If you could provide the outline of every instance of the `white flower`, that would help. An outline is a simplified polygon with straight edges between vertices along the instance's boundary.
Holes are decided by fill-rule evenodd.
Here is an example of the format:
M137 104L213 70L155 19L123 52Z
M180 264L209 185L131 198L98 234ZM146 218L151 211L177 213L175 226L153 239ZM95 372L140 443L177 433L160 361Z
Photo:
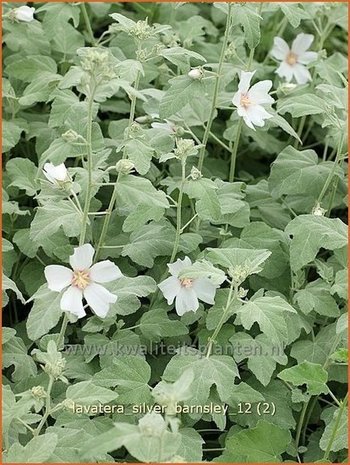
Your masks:
M265 104L272 104L274 100L268 93L272 86L272 80L266 80L258 82L250 88L250 83L255 71L251 72L246 72L242 71L241 74L238 89L232 100L232 102L237 108L238 115L243 117L244 121L250 129L255 129L254 126L262 127L265 123L265 119L273 118L273 115L269 114L262 105Z
M270 54L281 63L276 72L280 77L284 77L288 83L290 82L294 76L297 83L300 84L304 84L311 80L311 76L306 66L317 58L317 52L307 51L313 41L314 37L313 35L301 33L294 40L290 49L287 43L282 38L278 37L274 37L274 44Z
M13 10L14 16L16 20L26 22L30 22L34 20L33 16L35 11L35 8L26 6L22 6Z
M200 305L198 299L209 304L214 304L214 299L217 287L207 278L201 278L193 279L187 278L183 279L179 279L178 276L181 270L188 267L192 264L190 258L186 257L183 261L179 259L174 263L168 265L171 276L160 283L158 286L166 299L169 305L171 305L175 298L175 307L177 314L181 316L190 311L196 311Z
M44 271L49 289L56 292L60 292L65 289L60 302L61 309L72 313L80 318L86 315L82 302L84 298L95 314L102 318L106 316L108 312L110 303L116 303L117 297L98 283L106 283L121 278L122 274L119 268L112 262L108 260L102 261L93 265L94 248L89 244L85 244L74 249L74 253L70 257L69 261L73 271L65 266L57 265L52 265L46 266Z
M63 163L57 166L56 166L51 163L45 163L44 167L43 168L43 172L45 176L51 183L55 185L59 185L60 183L65 182L70 180L67 169Z

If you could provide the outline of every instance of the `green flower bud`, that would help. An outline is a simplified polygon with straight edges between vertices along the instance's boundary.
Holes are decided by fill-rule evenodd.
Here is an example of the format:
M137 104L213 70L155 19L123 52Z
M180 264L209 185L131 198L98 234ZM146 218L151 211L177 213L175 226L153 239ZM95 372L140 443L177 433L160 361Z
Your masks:
M142 418L140 419L138 424L140 432L145 436L154 437L161 437L166 430L166 424L162 416L153 412L148 414L147 414Z
M62 136L61 136L64 141L70 143L77 142L78 140L81 136L75 131L71 129L69 129L69 130L62 134Z
M35 386L31 388L31 392L32 396L38 399L46 398L47 394L44 388L45 387L38 385L40 386Z
M191 169L190 176L192 180L196 180L201 178L202 176L202 175L201 171L197 169L197 168L193 166Z
M147 18L145 21L141 20L137 21L137 22L134 27L132 27L129 31L129 35L130 35L141 41L143 41L149 39L153 34L153 29L148 23Z
M125 159L120 159L116 164L116 170L118 173L125 174L125 175L129 174L134 170L135 166L135 165L131 160Z
M54 379L58 379L63 373L66 364L66 360L62 358L62 359L54 361L56 362L54 363L48 362L44 365L43 369L47 374L52 376Z

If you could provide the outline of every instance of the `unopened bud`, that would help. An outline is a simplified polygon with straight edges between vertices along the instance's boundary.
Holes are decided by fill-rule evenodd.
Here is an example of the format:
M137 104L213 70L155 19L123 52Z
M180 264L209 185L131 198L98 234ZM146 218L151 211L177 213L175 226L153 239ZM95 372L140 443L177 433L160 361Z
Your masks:
M74 411L75 404L73 400L71 399L65 399L62 403L62 407L64 410L73 411Z
M135 165L131 160L125 159L120 159L116 164L116 170L118 173L125 174L125 175L129 174L134 170L135 166Z
M313 215L318 216L324 216L324 214L328 211L321 207L319 203L317 203L313 209L312 212Z
M153 29L148 23L147 18L145 21L141 20L137 21L137 22L134 27L132 27L129 31L129 35L130 35L138 39L138 40L143 41L149 39L153 34Z
M54 379L58 379L62 374L64 370L66 364L66 360L65 359L61 359L59 360L58 360L54 363L49 362L44 365L43 369L47 374L51 375Z
M238 293L237 294L239 298L243 298L247 296L248 292L249 291L241 287L238 289Z
M202 68L194 68L190 70L188 74L189 77L194 80L200 80L203 78L204 74Z
M201 178L202 176L202 175L201 171L197 169L197 168L193 166L191 169L190 176L193 179L191 180L196 180Z
M43 386L35 386L31 388L31 392L32 396L38 399L45 398L46 398L47 394Z
M143 124L152 122L153 120L154 119L150 116L146 115L144 116L142 116L135 118L135 122L140 123L138 124Z
M69 143L76 142L81 136L75 131L71 129L69 129L69 130L62 134L61 138L62 137L64 141Z

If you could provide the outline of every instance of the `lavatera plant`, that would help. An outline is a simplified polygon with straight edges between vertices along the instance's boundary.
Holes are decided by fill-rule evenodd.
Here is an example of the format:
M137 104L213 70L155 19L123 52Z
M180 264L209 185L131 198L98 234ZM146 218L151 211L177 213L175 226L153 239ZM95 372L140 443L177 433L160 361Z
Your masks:
M3 3L3 376L3 461L11 463L158 463L205 462L248 463L287 462L345 462L347 445L347 237L346 216L347 172L347 22L347 5L341 2L269 3L126 3L52 2L28 3Z

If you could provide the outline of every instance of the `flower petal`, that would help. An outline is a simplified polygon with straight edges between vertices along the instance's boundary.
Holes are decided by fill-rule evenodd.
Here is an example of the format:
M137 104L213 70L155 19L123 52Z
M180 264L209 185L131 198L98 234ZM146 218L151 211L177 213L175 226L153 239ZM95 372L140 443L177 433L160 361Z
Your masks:
M168 267L170 274L177 277L181 270L187 267L191 266L192 263L189 257L186 256L183 260L179 259L176 260L176 262L169 264L168 263Z
M92 261L94 253L94 248L89 244L85 244L75 248L73 255L70 256L69 260L70 264L74 270L86 270L90 268L92 264Z
M232 99L232 103L237 107L240 105L241 93L240 91L237 91L234 95Z
M241 93L245 93L248 91L250 84L252 78L256 71L250 72L241 71L240 80L238 87L239 92Z
M104 283L113 281L122 277L123 276L118 266L113 263L113 262L109 260L105 260L95 264L90 268L90 278L95 282L100 283Z
M63 294L60 302L60 306L63 311L67 311L75 315L80 318L86 315L82 302L82 290L74 286L70 286Z
M170 276L159 284L157 285L170 306L173 303L174 299L181 289L181 284L179 280L179 279L174 276Z
M66 287L70 285L73 277L73 273L70 269L60 265L49 265L45 267L44 273L48 284L48 288L53 291L60 292Z
M61 164L56 166L51 163L45 163L43 169L44 175L52 182L59 181L63 181L67 179L68 175L68 173L64 163Z
M295 78L298 84L305 84L312 79L309 71L304 65L300 64L296 64L293 69Z
M191 288L181 288L179 293L177 294L175 302L175 308L178 315L181 316L186 313L190 311L195 311L199 308L199 303L195 291Z
M296 37L293 42L291 48L292 52L299 56L303 54L308 50L312 43L314 39L314 35L301 33L296 36Z
M201 300L206 303L211 304L215 304L214 300L216 292L217 287L208 279L206 278L201 278L194 280L192 287L196 294L198 299Z
M318 58L318 54L316 52L308 51L307 51L302 54L298 56L298 63L306 65L314 61Z
M270 104L274 103L274 99L269 95L268 94L272 86L272 81L270 80L266 80L258 82L252 86L248 93L248 95L251 100L254 104Z
M248 116L252 124L255 126L261 127L265 125L265 119L268 119L273 117L273 115L269 114L265 109L265 108L260 105L251 105L248 109Z
M244 116L243 114L243 119L245 123L247 126L255 131L255 128L251 121L249 116L246 113Z
M278 68L277 68L276 72L281 78L285 78L287 82L290 82L292 80L293 76L293 67L285 62L282 62Z
M270 53L275 59L280 60L284 60L290 51L290 49L288 45L283 39L279 37L275 37L274 39L274 43Z
M109 309L110 303L115 303L117 300L117 296L113 294L99 284L94 283L90 283L83 292L84 297L88 304L95 314L102 318L106 317Z

